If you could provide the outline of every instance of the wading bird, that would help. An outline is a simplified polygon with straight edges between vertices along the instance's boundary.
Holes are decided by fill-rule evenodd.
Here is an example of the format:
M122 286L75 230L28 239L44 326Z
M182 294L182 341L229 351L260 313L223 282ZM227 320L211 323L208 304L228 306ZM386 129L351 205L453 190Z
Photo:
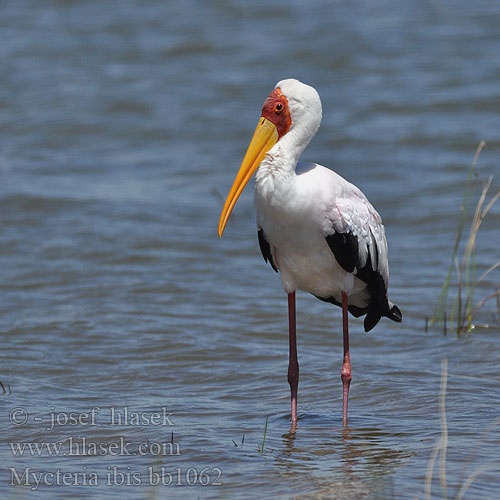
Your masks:
M389 275L387 243L381 217L359 189L331 170L317 164L298 162L300 155L318 130L322 116L321 100L315 89L294 79L287 79L279 82L264 102L261 116L241 166L227 198L220 218L218 232L221 237L234 206L245 186L255 171L255 204L257 215L258 239L263 257L281 277L283 287L288 296L289 330L289 356L288 379L291 390L291 417L293 430L297 420L297 396L299 373L296 344L295 290L303 290L326 302L342 307L344 353L341 374L343 385L343 425L347 426L348 393L351 380L348 328L348 311L355 317L365 315L364 328L368 333L383 316L397 322L402 322L401 310L389 300L387 291Z

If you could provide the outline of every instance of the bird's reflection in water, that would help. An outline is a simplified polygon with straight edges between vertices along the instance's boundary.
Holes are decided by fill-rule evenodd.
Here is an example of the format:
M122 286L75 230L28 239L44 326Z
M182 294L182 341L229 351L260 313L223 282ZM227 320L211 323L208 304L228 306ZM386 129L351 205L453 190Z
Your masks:
M311 494L311 483L317 495L325 495L329 498L393 498L391 472L403 465L413 453L398 446L402 438L401 433L384 431L373 426L354 423L351 427L344 428L340 426L329 427L325 417L317 417L310 415L301 415L295 428L282 435L281 440L282 447L276 453L274 473L287 477L297 485L300 495L300 485L303 484L304 492Z

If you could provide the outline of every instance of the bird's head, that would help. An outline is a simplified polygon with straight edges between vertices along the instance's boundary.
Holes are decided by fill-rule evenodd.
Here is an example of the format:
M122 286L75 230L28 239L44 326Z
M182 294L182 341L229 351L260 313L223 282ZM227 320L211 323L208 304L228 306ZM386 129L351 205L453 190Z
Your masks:
M233 208L242 191L253 174L257 169L267 153L278 141L288 134L294 135L305 147L317 131L321 121L322 111L321 103L318 93L314 88L294 79L287 79L279 82L265 100L259 121L238 173L232 186L220 217L218 232L220 238L221 237Z

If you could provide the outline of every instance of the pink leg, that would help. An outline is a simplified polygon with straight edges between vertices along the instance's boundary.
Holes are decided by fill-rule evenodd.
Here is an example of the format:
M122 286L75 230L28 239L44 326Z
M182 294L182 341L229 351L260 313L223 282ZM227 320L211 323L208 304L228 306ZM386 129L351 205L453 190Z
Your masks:
M343 365L341 373L341 377L343 384L343 426L347 428L348 399L349 387L352 379L351 372L351 367L349 351L348 317L348 298L346 293L342 291L342 307L343 329L343 344L344 350Z
M297 355L296 336L296 323L295 300L295 292L288 293L289 332L289 356L288 379L291 391L291 408L292 430L294 430L297 419L297 398L299 375L299 368Z

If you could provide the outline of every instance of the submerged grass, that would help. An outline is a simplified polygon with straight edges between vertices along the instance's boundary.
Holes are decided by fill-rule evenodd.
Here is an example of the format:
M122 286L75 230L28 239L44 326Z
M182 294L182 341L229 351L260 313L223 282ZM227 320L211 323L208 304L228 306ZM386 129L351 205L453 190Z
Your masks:
M477 180L477 163L485 142L481 141L477 148L465 187L459 215L451 261L434 310L431 324L442 324L445 334L449 327L458 334L469 332L473 329L475 316L487 301L497 298L497 317L500 322L500 290L496 290L478 303L474 305L474 296L476 288L492 271L500 267L500 260L492 265L477 279L476 270L475 252L478 233L481 224L492 207L500 197L500 191L493 195L487 204L486 199L493 179L492 175L484 182L474 212L463 254L460 260L458 255L468 216L471 200ZM447 315L448 301L454 268L457 275L457 289L450 316Z
M262 444L259 450L258 450L260 453L262 455L264 451L265 442L267 433L268 423L268 416L266 416L265 426L264 431L263 437Z
M10 384L7 384L7 389L1 380L0 381L0 388L2 389L2 393L1 394L5 395L5 394L10 396L12 393Z

